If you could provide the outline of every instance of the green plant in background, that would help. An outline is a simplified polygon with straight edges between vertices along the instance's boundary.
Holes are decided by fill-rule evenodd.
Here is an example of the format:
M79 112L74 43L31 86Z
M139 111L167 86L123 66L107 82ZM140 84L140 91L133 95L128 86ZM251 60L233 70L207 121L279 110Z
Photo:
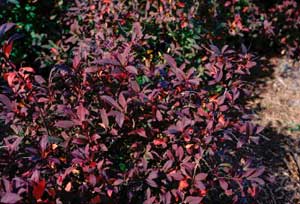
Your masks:
M21 33L25 36L20 40L15 42L18 49L14 49L11 56L15 63L20 64L28 64L38 66L45 66L45 64L41 64L41 59L45 54L49 52L49 49L45 49L43 46L49 43L50 40L55 42L60 39L61 36L64 31L60 22L60 17L66 7L63 0L44 1L34 0L9 0L4 3L0 4L0 23L13 22L17 24L17 32Z

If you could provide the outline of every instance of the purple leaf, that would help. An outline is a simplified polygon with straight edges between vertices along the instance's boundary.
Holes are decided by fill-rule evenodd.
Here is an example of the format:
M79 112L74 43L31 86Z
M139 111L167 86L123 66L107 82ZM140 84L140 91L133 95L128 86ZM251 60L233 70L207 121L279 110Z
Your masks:
M127 69L125 70L129 72L129 73L137 75L138 74L138 70L133 66L128 66L124 68Z
M203 198L204 197L192 196L188 196L187 198L186 196L185 202L189 204L200 204Z
M54 126L60 128L70 128L74 126L75 125L73 121L66 120L62 120L57 122L56 122Z
M39 75L35 75L34 77L35 81L41 85L47 82L45 80L42 76Z
M21 198L18 194L14 193L8 192L4 194L1 199L1 203L9 204L13 204L18 202L22 200L22 196Z
M119 61L112 59L111 59L105 58L107 59L102 59L97 61L99 65L111 65L120 66L121 65Z
M105 109L101 109L100 112L102 123L106 129L107 128L109 127L109 121L106 110Z
M177 66L176 62L174 58L167 54L164 54L164 58L169 66L172 68L177 68Z
M12 109L12 104L10 100L6 95L0 94L0 102L5 105L5 106L10 112Z
M46 135L44 135L41 140L40 143L41 150L44 151L46 150L48 142L48 136Z
M108 103L116 108L120 111L122 112L123 110L119 105L112 97L105 95L106 96L101 96L101 99Z
M130 81L131 87L135 92L140 92L140 87L136 81L135 80L131 80L133 81Z
M127 105L126 99L125 98L122 92L121 94L120 92L119 97L119 102L118 100L119 104L124 108L122 109L126 109Z
M254 173L250 176L248 177L251 178L255 178L261 176L265 171L265 167L261 167L254 172L256 173Z
M163 119L161 112L158 110L156 112L156 118L158 121L162 121Z
M76 70L79 66L81 59L77 54L73 59L73 68Z
M89 113L89 111L84 107L82 103L80 103L80 105L76 107L77 111L77 115L79 119L81 122L85 121L86 115L90 114Z
M115 119L120 128L122 128L124 122L125 116L122 112L117 112L116 117Z
M3 37L1 36L16 25L15 23L4 23L6 24L2 24L0 27L0 37Z
M228 184L224 179L220 179L219 182L221 188L225 191L228 189Z
M122 179L118 179L114 181L113 185L116 186L117 186L123 183L124 181Z
M206 179L208 175L207 173L200 173L196 175L195 178L196 181L202 181Z
M172 167L173 163L173 161L172 160L168 160L164 165L162 168L163 171L167 171Z
M151 197L142 203L145 204L153 204L156 198L154 195L153 197Z

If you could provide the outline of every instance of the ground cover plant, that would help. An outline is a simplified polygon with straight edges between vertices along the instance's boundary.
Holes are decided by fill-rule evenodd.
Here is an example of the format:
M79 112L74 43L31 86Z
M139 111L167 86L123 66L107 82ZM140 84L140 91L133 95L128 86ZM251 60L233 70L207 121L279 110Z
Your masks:
M13 33L18 26L11 22L1 24L0 31L2 46L1 53L0 134L0 203L167 203L211 204L216 203L255 203L265 182L270 180L263 165L255 157L249 146L257 144L262 127L253 125L242 103L243 99L251 94L250 84L244 79L256 65L256 58L244 43L249 39L261 41L268 39L275 47L296 57L297 37L286 33L297 27L297 23L291 25L285 22L298 22L298 4L294 1L283 1L268 5L261 2L251 1L127 1L94 0L68 2L68 10L61 20L70 31L63 36L61 40L50 49L52 55L46 58L54 64L49 72L41 74L41 68L14 63L14 43L21 35ZM282 18L286 13L290 18Z

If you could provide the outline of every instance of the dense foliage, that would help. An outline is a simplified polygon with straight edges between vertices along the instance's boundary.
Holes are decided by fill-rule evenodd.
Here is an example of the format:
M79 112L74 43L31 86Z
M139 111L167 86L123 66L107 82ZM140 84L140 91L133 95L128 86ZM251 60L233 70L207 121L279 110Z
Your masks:
M255 59L243 42L270 40L273 46L292 54L298 49L297 36L287 34L299 25L299 5L293 0L269 5L254 1L150 1L79 0L70 3L64 16L58 16L69 30L50 50L52 55L47 57L47 63L52 62L53 66L48 73L40 75L40 68L14 64L13 42L21 37L13 32L18 26L13 23L1 24L0 36L3 43L1 51L0 138L0 203L174 203L203 204L218 203L254 203L264 182L264 167L255 160L248 146L259 142L258 135L263 129L252 124L241 103L249 94L249 84L243 80L256 65Z

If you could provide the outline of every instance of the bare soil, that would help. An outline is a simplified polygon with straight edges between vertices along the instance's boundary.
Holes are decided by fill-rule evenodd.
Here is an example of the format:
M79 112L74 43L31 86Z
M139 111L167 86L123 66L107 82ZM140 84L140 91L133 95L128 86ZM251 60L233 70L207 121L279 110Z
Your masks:
M275 181L271 184L267 184L264 189L259 199L261 204L300 204L300 68L299 64L290 59L282 57L276 57L269 59L262 59L262 64L257 72L260 76L258 78L255 97L248 104L249 108L253 111L255 118L254 122L266 127L262 137L264 138L258 150L256 150L258 155L266 166L268 170L270 179Z

